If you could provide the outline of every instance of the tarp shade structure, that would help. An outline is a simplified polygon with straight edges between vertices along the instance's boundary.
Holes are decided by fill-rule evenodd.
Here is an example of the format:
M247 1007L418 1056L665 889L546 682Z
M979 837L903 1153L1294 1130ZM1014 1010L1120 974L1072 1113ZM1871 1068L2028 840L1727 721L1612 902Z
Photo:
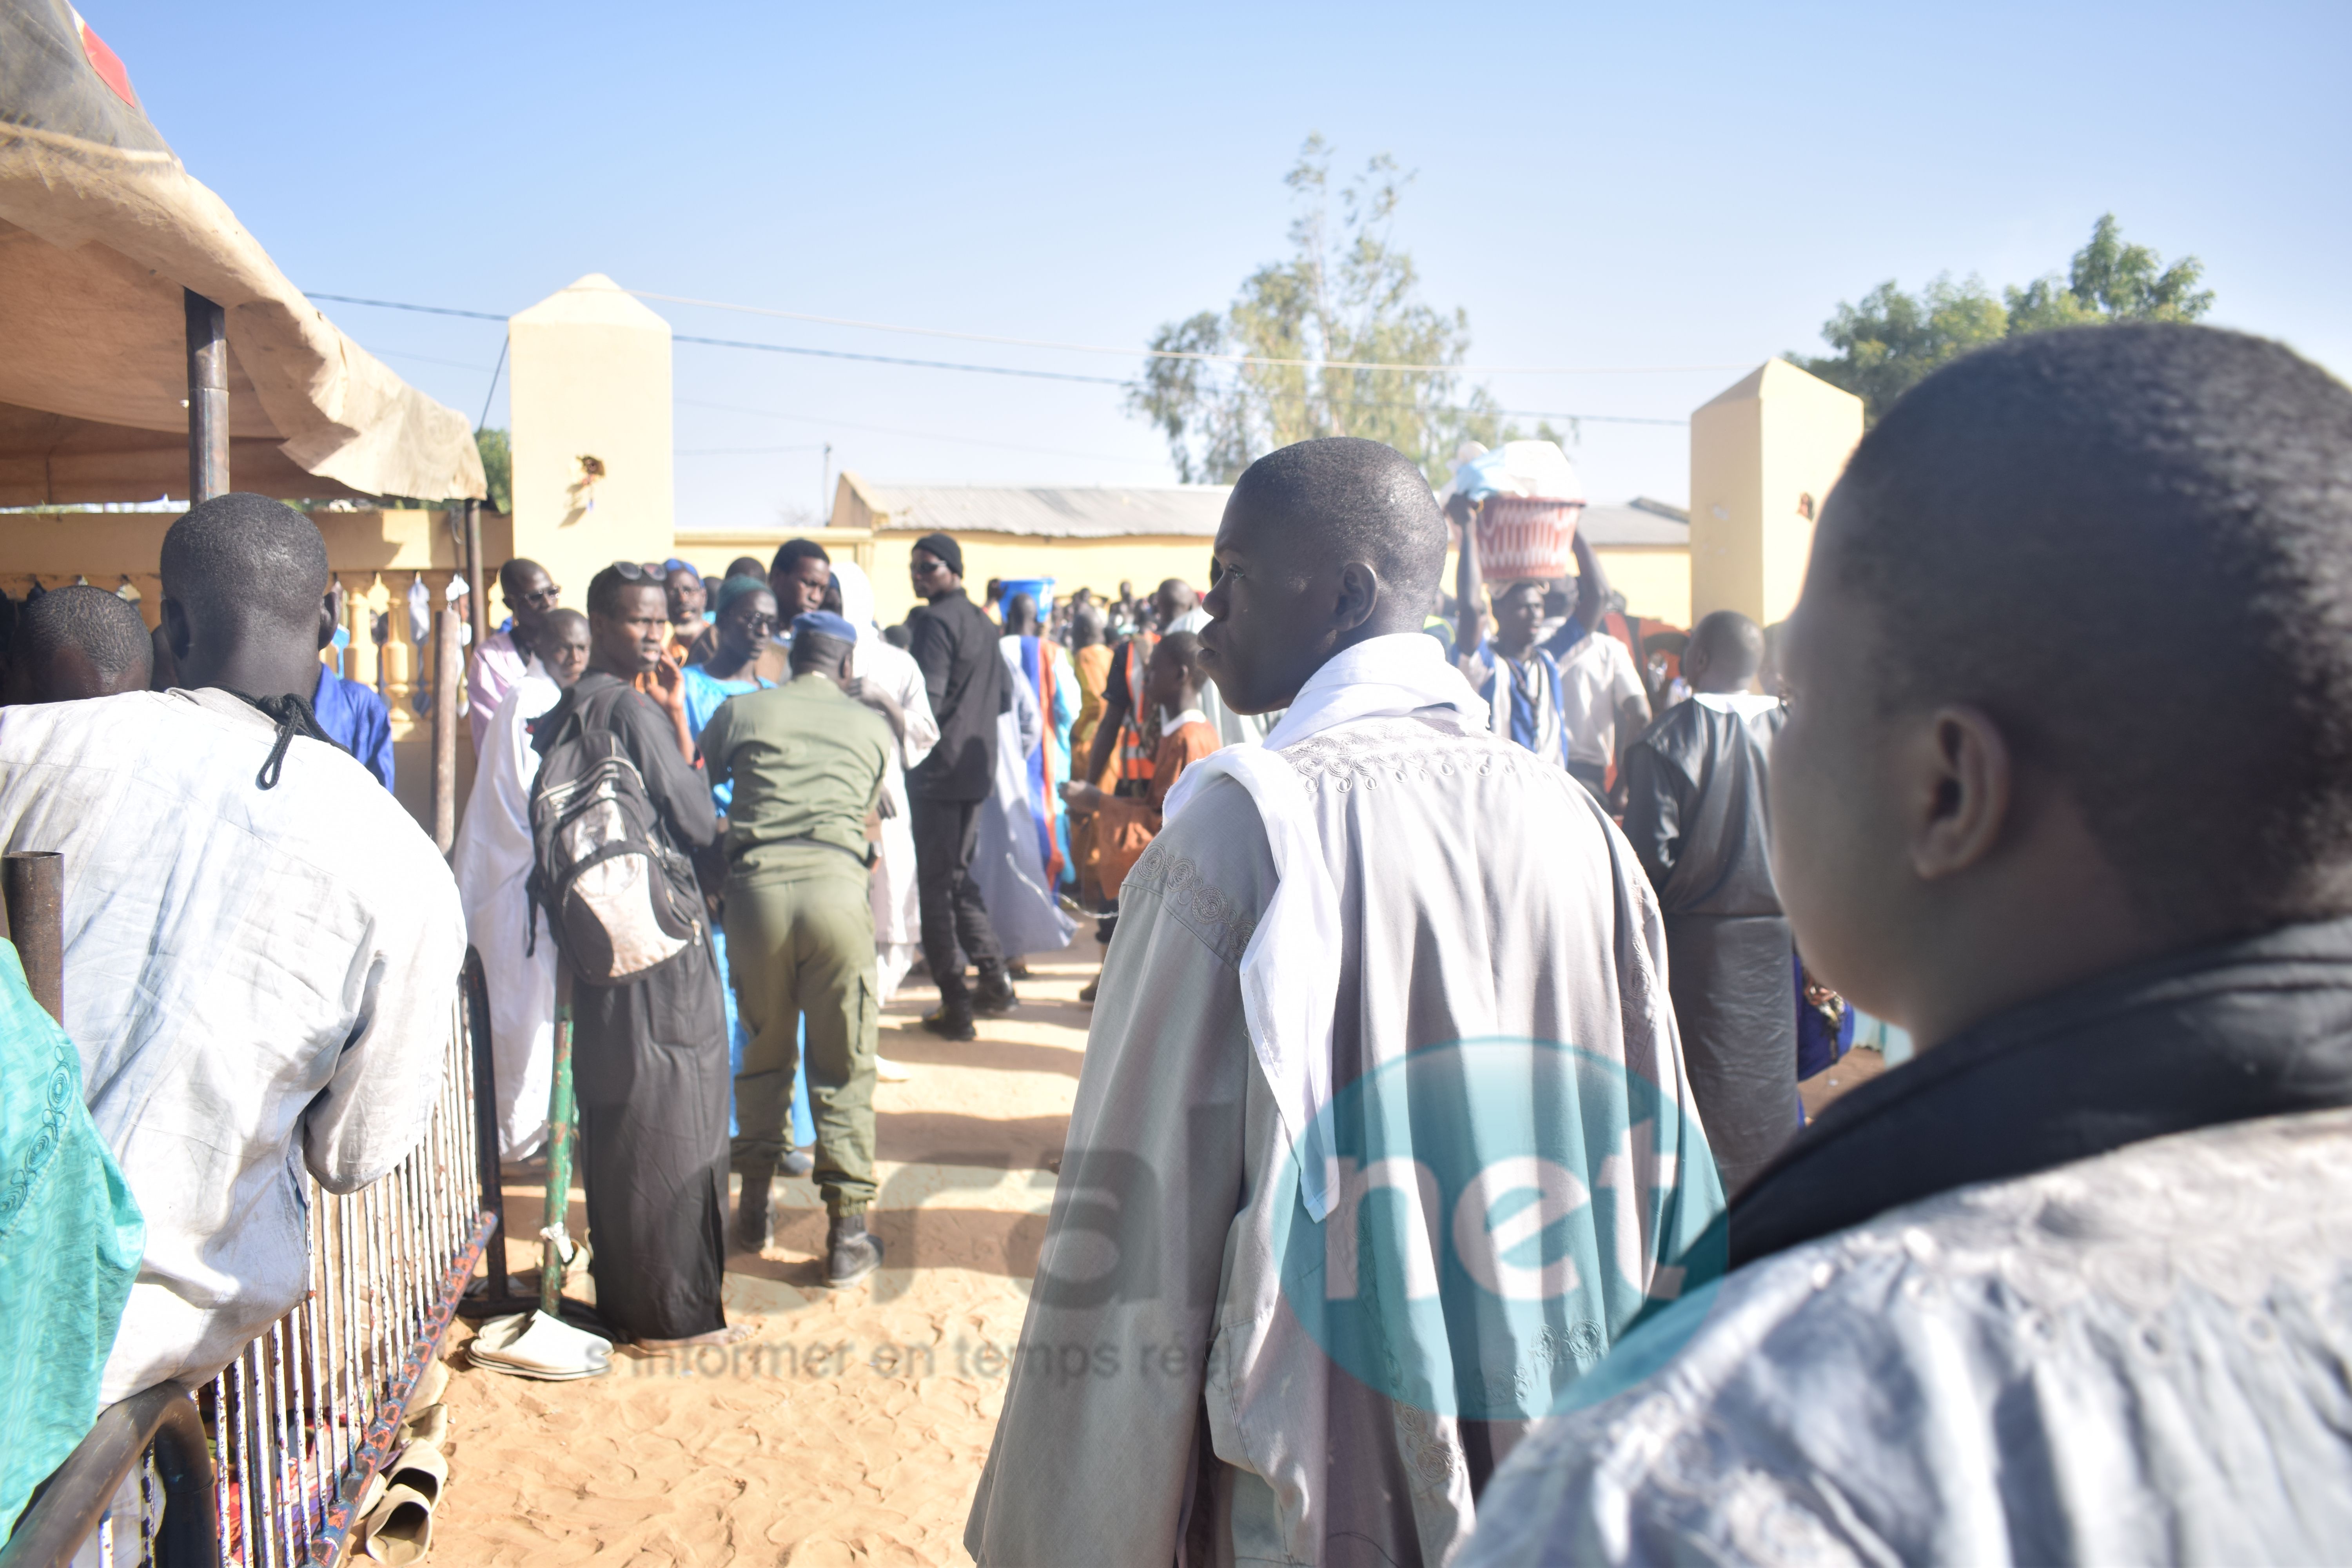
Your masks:
M294 288L216 195L190 176L140 107L123 66L63 0L0 0L0 506L28 506L185 497L188 485L184 289L224 306L230 353L231 481L236 488L291 498L407 497L436 500L486 496L483 471L467 417L425 396L348 339Z

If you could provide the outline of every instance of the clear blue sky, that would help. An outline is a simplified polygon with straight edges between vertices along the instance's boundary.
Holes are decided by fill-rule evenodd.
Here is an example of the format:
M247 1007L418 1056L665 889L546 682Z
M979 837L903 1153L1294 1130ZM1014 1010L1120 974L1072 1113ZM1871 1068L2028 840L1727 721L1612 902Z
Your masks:
M508 312L595 270L633 288L929 327L1139 347L1160 321L1225 303L1250 268L1282 253L1289 209L1281 179L1308 132L1329 138L1344 170L1381 151L1417 173L1400 225L1433 304L1469 311L1476 363L1683 366L1812 349L1831 308L1890 277L1914 287L1943 269L2003 285L2061 268L2105 210L2132 239L2204 260L2221 322L2279 336L2342 374L2352 369L2352 313L2341 279L2352 236L2343 158L2352 141L2352 7L2342 5L1614 5L743 6L80 0L172 144L304 289ZM1110 388L678 346L676 356L680 524L765 526L820 501L820 452L883 480L1149 484L1172 479L1161 444ZM478 416L501 340L499 325L328 305L338 323L429 394ZM1124 376L1132 363L661 308L680 332ZM1508 407L1680 418L1736 373L1496 377ZM1686 496L1684 431L1589 424L1572 454L1596 499Z

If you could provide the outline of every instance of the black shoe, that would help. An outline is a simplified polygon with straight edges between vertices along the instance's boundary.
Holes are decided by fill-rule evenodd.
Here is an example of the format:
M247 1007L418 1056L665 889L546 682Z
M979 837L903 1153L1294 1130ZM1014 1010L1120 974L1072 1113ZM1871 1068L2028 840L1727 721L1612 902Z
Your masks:
M793 1149L783 1156L780 1168L788 1176L798 1178L809 1176L813 1172L814 1163L813 1155L808 1152Z
M921 1024L924 1028L950 1041L971 1041L977 1038L972 1018L973 1008L970 1003L951 1004L943 1003L940 1007L922 1017Z
M828 1229L826 1285L838 1289L858 1283L875 1271L882 1261L882 1243L867 1232L864 1214L835 1217L830 1221Z
M971 1007L974 1013L985 1016L1001 1016L1012 1013L1020 1004L1008 974L999 971L993 976L983 974L971 998Z
M763 1252L772 1238L770 1197L774 1166L767 1165L745 1169L730 1237L731 1251L754 1254Z
M1077 1000L1082 1004L1092 1005L1097 1001L1100 982L1100 973L1086 984L1077 994Z

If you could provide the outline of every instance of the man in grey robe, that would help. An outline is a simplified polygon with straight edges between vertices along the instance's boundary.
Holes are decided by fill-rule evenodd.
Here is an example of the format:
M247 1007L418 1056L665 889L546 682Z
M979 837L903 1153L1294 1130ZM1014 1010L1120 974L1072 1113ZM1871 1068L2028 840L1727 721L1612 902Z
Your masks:
M1835 1102L1729 1211L1733 1274L1645 1323L1497 1476L1465 1563L2138 1563L2340 1562L2352 1524L2352 392L2274 342L2186 326L2120 325L2016 339L1948 365L1907 394L1864 438L1825 508L1784 663L1791 711L1771 758L1777 881L1810 970L1917 1038L1919 1055ZM2207 636L2178 636L2179 605L2195 601Z
M980 1563L1443 1562L1472 1525L1479 1489L1509 1446L1646 1306L1706 1277L1702 1264L1670 1267L1720 1215L1720 1189L1691 1110L1664 976L1657 906L1622 836L1568 773L1486 732L1486 709L1420 626L1435 595L1445 535L1433 496L1412 462L1380 443L1337 437L1287 447L1253 465L1234 490L1221 528L1202 660L1235 711L1289 710L1263 747L1227 747L1185 771L1159 836L1125 881L1038 1275L965 1542Z
M1769 855L1767 774L1770 747L1784 718L1778 696L1752 692L1764 651L1760 627L1736 611L1717 611L1695 626L1682 668L1695 692L1649 729L1625 752L1627 837L1656 891L1664 915L1672 1000L1696 1100L1726 1190L1735 1194L1793 1138L1803 1121L1797 1083L1797 1022L1790 935L1774 885Z

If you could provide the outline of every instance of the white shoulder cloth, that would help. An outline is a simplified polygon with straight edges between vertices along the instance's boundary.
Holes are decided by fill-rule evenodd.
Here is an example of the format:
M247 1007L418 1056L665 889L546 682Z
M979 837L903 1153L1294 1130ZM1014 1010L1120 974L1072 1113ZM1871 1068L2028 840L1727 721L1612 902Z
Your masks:
M1416 632L1372 637L1339 652L1310 678L1263 745L1231 745L1186 768L1164 802L1163 821L1172 822L1212 777L1229 776L1249 792L1261 816L1279 884L1241 959L1240 978L1253 1045L1293 1144L1301 1147L1301 1194L1313 1219L1322 1221L1331 1205L1328 1155L1316 1118L1329 1098L1334 1024L1342 938L1339 893L1311 802L1296 769L1276 753L1327 731L1366 720L1405 717L1432 709L1449 710L1465 729L1486 730L1487 709L1432 636Z

